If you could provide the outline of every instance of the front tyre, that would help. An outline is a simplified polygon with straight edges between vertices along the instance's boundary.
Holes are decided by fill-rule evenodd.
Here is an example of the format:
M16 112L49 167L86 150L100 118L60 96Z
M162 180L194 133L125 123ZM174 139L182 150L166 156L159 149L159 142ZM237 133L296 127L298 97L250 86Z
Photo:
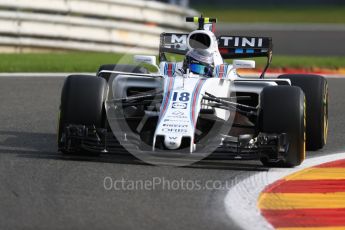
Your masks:
M260 97L261 108L259 118L259 122L260 132L266 133L279 134L286 133L288 140L288 149L283 161L273 162L266 158L260 159L265 166L274 167L292 167L300 165L305 158L305 97L303 92L299 87L287 86L270 86L264 88Z
M64 136L65 128L69 125L77 125L94 126L97 128L101 128L104 121L104 102L106 97L107 87L107 83L105 79L86 75L72 75L66 78L62 91L61 98L60 111L58 127L58 147L61 152L65 153L69 153L71 152L65 149L65 141L63 137Z

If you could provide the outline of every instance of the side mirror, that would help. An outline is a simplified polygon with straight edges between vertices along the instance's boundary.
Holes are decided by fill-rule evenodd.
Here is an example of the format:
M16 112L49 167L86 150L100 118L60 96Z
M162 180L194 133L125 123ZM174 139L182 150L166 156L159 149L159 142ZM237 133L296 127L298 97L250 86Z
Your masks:
M146 68L149 72L153 73L157 73L159 72L159 68L156 63L156 57L154 56L136 55L134 57L134 62L136 62L140 64Z
M134 61L138 63L145 63L151 65L157 66L156 61L156 57L154 56L137 55L136 55L134 57Z
M253 60L234 60L233 63L233 68L236 69L254 69L256 65L255 61Z

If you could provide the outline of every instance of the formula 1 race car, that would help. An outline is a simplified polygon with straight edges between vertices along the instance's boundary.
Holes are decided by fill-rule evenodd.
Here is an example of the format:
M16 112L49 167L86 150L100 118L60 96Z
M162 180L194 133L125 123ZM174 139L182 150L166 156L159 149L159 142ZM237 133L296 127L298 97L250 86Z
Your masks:
M78 153L82 152L101 153L139 152L143 155L159 155L169 159L175 152L179 156L193 156L202 153L220 154L227 159L258 159L266 166L293 167L301 164L305 158L306 150L319 150L326 144L328 125L328 85L324 77L316 75L282 75L277 78L264 78L272 58L272 39L264 37L226 36L215 37L214 26L216 19L201 17L187 18L187 22L194 22L198 24L198 29L188 34L180 33L161 33L159 56L160 65L156 65L156 57L136 55L134 60L141 65L123 65L117 64L101 66L96 76L74 75L67 77L62 90L58 134L58 149L64 153ZM243 77L236 73L238 69L255 68L255 61L235 59L235 58L267 57L267 64L260 77ZM183 61L168 61L175 55L183 55ZM142 66L152 65L155 70L150 71ZM226 59L234 59L231 64L225 63Z

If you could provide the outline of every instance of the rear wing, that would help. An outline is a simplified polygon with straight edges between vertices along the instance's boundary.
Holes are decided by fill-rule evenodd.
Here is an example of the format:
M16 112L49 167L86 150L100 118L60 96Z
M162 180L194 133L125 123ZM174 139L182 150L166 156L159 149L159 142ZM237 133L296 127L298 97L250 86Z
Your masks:
M233 36L218 36L218 42L219 50L221 54L224 59L238 58L257 57L264 57L268 56L271 51L272 53L272 39L265 37L255 37Z
M159 53L160 61L166 61L165 53L169 53L176 54L185 55L188 51L187 43L187 39L189 34L183 33L162 33L160 37L160 42Z
M266 37L259 37L237 36L219 36L217 39L220 53L224 59L244 58L261 57L267 57L267 64L265 68L261 77L263 77L269 66L272 60L272 53L273 47L272 42L272 38ZM188 34L184 33L162 33L160 38L159 57L160 61L166 61L167 59L165 55L167 53L177 54L184 55L188 52L187 42Z
M241 58L263 57L267 57L267 61L266 65L261 74L260 78L264 78L264 76L270 65L272 61L272 55L273 47L272 38L268 37L255 37L233 36L219 36L218 39L218 44L220 53L224 59Z

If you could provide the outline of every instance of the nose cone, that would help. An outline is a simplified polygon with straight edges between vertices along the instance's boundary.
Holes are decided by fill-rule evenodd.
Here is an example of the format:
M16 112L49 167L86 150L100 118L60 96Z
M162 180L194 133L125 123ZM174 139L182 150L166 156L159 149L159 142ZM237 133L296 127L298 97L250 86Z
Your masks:
M164 143L165 147L171 150L175 150L179 148L181 145L182 137L180 136L181 137L173 136L165 136Z

